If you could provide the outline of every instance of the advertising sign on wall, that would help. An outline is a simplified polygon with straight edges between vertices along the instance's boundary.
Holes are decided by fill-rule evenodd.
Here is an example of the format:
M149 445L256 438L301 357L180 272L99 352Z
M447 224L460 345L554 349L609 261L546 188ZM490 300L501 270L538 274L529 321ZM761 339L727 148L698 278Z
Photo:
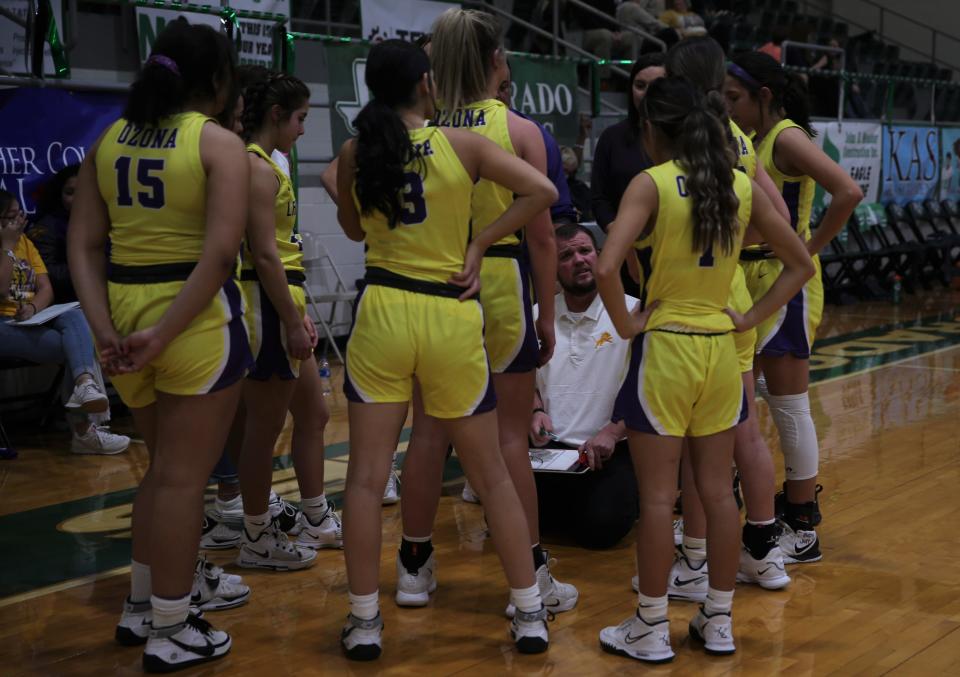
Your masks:
M891 125L884 127L883 144L883 184L881 194L881 203L895 202L901 205L936 197L941 178L940 171L940 132L936 127L904 126Z

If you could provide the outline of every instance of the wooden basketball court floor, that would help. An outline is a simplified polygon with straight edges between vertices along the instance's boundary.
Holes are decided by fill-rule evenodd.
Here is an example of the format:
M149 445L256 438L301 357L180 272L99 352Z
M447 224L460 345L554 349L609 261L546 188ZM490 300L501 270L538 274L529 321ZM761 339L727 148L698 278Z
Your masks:
M288 574L242 571L254 591L249 605L209 616L234 636L234 649L227 659L186 674L540 674L571 675L651 672L655 674L959 675L960 664L960 404L960 296L939 290L894 306L880 303L828 308L815 355L811 399L821 445L823 562L789 567L793 580L786 591L771 592L740 585L733 608L738 651L733 657L708 657L687 639L686 623L696 609L693 604L671 603L672 635L677 657L672 664L654 668L604 653L598 648L597 631L629 616L637 603L629 585L634 565L632 537L611 550L590 552L564 545L550 545L557 577L580 587L580 605L551 622L551 649L543 656L520 656L512 650L502 612L506 602L505 582L489 540L485 540L480 508L459 500L461 482L455 464L450 467L434 538L438 553L440 588L428 608L401 611L393 603L396 546L400 535L399 505L383 509L382 608L386 626L384 654L379 663L351 664L340 655L337 637L348 608L342 552L322 550L313 569ZM130 500L147 463L142 444L116 457L71 457L64 434L50 433L19 439L20 459L0 463L0 675L139 675L141 651L115 646L112 631L128 586ZM333 394L326 467L329 494L342 490L347 455L345 403L340 393ZM275 488L297 499L286 437L277 450ZM773 426L761 404L762 427L781 466ZM231 551L210 557L230 568Z

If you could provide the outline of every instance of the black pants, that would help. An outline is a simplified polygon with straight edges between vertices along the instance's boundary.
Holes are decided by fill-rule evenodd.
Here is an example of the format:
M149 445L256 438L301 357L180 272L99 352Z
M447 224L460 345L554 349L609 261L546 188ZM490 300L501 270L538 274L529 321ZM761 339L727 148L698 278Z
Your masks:
M534 473L538 493L539 525L542 536L573 542L583 548L600 549L613 547L631 530L638 516L638 492L633 468L626 440L617 443L613 454L600 470L577 475L569 474Z

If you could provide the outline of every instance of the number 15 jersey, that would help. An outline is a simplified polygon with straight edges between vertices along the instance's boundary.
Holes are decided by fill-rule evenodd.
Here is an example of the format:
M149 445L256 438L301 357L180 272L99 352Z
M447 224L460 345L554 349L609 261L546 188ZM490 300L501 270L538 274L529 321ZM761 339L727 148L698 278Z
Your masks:
M462 271L467 244L470 240L471 200L474 183L442 131L435 127L409 130L411 141L422 163L416 160L406 167L404 188L401 196L402 210L400 220L393 229L389 227L386 217L379 211L361 215L361 225L366 235L366 265L387 270L405 277L432 282L446 283L452 275ZM354 184L354 198L359 212L360 208Z
M203 125L214 120L195 111L163 118L156 127L137 127L122 118L116 121L102 137L96 156L98 187L108 208L110 221L111 261L128 267L199 261L205 237L206 203L206 175L200 157L200 137Z

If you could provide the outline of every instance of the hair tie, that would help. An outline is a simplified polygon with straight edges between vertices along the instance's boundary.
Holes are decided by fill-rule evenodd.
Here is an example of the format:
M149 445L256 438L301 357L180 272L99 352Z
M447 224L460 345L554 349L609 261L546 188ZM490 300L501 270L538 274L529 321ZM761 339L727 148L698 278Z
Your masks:
M740 80L749 86L752 90L759 90L762 86L759 82L744 69L732 61L727 64L727 72Z
M169 57L161 54L153 54L146 60L145 65L150 65L155 64L165 68L177 76L180 77L180 72L176 62Z

